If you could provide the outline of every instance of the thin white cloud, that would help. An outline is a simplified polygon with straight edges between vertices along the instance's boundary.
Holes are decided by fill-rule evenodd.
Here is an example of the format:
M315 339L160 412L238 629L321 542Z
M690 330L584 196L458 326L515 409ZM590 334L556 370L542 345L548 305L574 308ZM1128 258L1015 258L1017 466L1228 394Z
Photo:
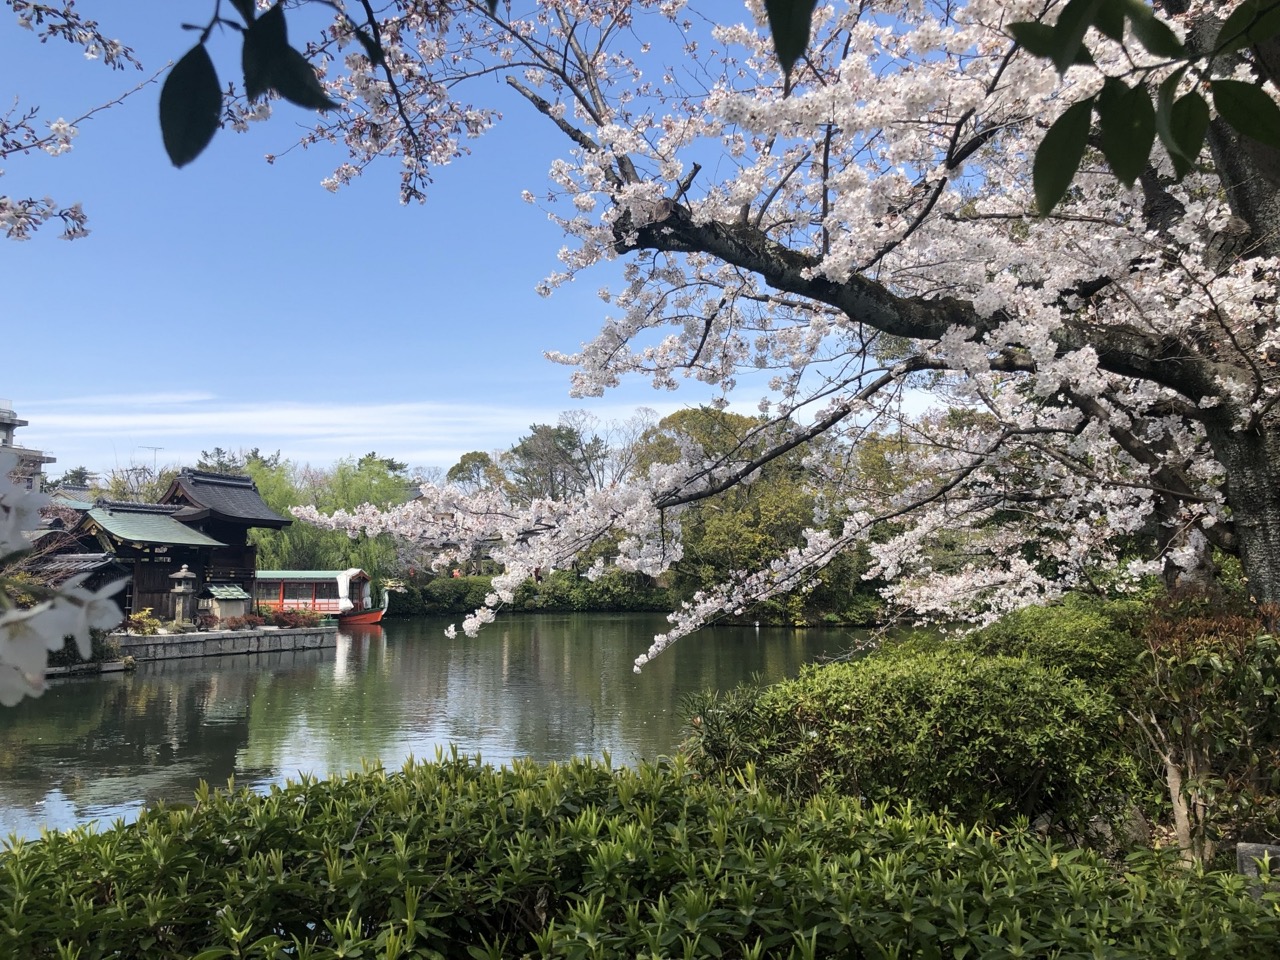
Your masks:
M258 448L268 453L278 450L287 459L321 465L374 450L421 467L450 467L465 451L509 448L535 423L555 423L566 409L587 408L602 421L624 420L634 415L638 406L615 403L569 403L560 408L464 403L313 403L269 402L251 404L221 401L209 394L122 395L84 398L74 411L70 400L55 412L31 403L23 416L30 422L18 442L41 448L58 459L47 471L53 476L80 464L102 472L132 463L161 464L193 464L204 450ZM647 404L661 416L685 406L680 403Z
M217 395L210 392L188 392L107 394L27 400L23 404L24 409L39 410L52 407L88 408L105 404L118 404L140 406L165 406L173 404L217 400Z

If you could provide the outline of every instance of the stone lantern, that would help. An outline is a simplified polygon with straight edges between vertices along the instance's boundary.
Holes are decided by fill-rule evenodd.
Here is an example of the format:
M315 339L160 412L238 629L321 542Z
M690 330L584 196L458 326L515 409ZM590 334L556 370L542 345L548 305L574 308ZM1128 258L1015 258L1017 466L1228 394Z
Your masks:
M171 591L173 614L173 620L178 623L189 622L194 618L195 604L195 583L197 579L196 574L190 572L187 565L183 564L178 572L168 577L173 583Z

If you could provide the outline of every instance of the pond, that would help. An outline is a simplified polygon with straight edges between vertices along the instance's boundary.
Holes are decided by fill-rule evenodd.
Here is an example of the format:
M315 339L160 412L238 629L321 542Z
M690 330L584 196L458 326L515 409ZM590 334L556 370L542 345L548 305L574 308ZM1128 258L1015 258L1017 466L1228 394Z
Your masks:
M157 662L131 673L54 682L44 696L0 711L0 835L36 836L42 826L64 828L92 820L132 819L145 804L159 800L189 802L200 780L223 786L229 777L256 790L306 772L318 775L360 769L363 759L398 768L409 755L428 760L451 745L498 765L520 756L545 761L608 753L620 764L670 753L684 736L679 708L681 697L706 688L724 690L757 675L767 682L796 674L804 663L846 653L864 634L837 628L712 627L683 640L636 675L631 662L667 624L659 614L547 614L502 617L475 639L443 637L443 619L388 620L382 627L353 628L340 633L337 649Z

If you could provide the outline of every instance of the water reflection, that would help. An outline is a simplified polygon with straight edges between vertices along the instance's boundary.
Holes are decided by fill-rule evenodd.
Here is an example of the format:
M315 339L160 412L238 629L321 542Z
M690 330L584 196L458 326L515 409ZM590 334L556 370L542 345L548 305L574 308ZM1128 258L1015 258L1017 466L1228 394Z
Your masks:
M794 674L804 662L845 651L855 637L849 630L714 628L686 640L635 676L630 661L665 624L660 615L519 615L499 621L474 640L446 640L441 620L390 621L382 627L358 628L340 635L338 649L175 661L144 665L134 674L56 683L43 697L0 712L0 834L36 835L42 825L63 827L93 819L131 818L145 804L161 799L187 801L201 778L220 785L234 775L238 783L259 787L305 772L319 775L359 768L362 758L378 758L395 767L410 755L429 758L449 744L498 764L522 755L544 760L609 751L619 763L669 752L681 738L678 704L684 694L706 688L725 689L756 674L770 680Z

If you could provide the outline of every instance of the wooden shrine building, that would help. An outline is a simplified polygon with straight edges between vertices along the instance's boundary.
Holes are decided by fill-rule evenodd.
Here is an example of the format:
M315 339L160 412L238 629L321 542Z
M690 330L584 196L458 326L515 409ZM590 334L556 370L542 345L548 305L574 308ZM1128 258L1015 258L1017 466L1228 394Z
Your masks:
M248 543L248 531L254 528L281 529L293 522L273 512L262 499L251 477L184 469L174 480L160 500L160 504L179 508L173 517L181 523L218 542L200 578L200 584L238 585L249 596L253 595L256 566L256 547Z
M224 548L224 544L177 520L175 516L182 508L178 506L100 500L84 513L72 533L85 553L99 552L109 554L129 572L130 580L121 599L123 608L129 615L150 607L160 617L172 617L172 575L184 565L201 580L206 576L214 550Z

